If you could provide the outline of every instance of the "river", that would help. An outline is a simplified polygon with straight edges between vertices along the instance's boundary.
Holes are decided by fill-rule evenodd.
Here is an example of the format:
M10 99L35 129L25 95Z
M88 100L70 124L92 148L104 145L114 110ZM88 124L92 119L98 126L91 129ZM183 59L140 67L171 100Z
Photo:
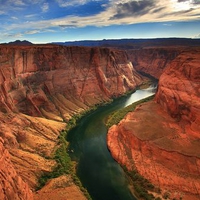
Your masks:
M114 111L127 106L137 101L150 96L155 93L155 88L152 86L146 89L137 90L137 91L125 97L122 97L116 100L112 103L108 105L100 107L98 109L82 118L77 124L77 126L69 132L67 140L70 142L69 150L71 159L78 163L77 170L77 174L81 181L83 185L87 189L93 200L137 200L131 193L128 186L128 181L126 176L123 170L117 162L111 157L110 153L107 148L106 138L107 132L107 128L105 125L105 120L108 116L108 115Z

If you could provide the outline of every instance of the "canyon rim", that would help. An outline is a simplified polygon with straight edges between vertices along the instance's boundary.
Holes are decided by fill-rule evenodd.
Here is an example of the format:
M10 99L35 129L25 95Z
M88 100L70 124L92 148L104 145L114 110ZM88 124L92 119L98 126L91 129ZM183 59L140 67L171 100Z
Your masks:
M127 49L96 47L69 47L50 44L46 45L29 45L0 45L0 81L1 85L0 92L0 148L1 158L0 174L1 178L0 191L0 199L79 199L87 199L74 183L70 175L66 175L50 180L40 191L35 191L38 185L38 181L41 175L52 171L57 165L53 157L56 150L59 146L59 137L61 130L65 129L67 123L73 116L90 109L95 105L99 105L133 90L147 80L142 73L159 79L158 89L154 100L138 106L135 111L130 113L118 124L110 128L108 134L108 146L114 159L131 170L136 167L139 173L163 191L170 193L170 199L200 199L200 151L199 147L200 129L200 89L200 47L154 47L135 49Z

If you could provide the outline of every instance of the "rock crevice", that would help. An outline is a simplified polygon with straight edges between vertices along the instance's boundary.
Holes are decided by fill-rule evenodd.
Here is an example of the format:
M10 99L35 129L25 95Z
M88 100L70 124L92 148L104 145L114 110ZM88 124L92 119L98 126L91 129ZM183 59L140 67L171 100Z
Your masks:
M136 72L127 57L126 52L104 48L66 47L54 45L8 46L0 44L0 139L2 138L5 142L0 144L2 149L1 165L0 171L2 176L2 181L0 187L0 199L33 199L30 187L33 191L36 188L38 179L43 172L51 172L57 163L51 159L57 146L59 132L64 129L69 119L74 115L89 109L93 106L110 100L136 88L140 84L145 80ZM78 190L73 184L73 191ZM83 195L79 198L84 199Z
M141 60L136 59L139 64L137 68L155 77L159 78L158 90L154 101L146 103L137 107L135 111L130 113L117 125L110 128L108 134L108 146L114 158L122 165L126 165L129 170L137 169L140 174L162 189L163 192L168 191L171 195L170 199L177 198L196 200L200 198L200 151L199 147L200 129L200 89L200 56L200 52L199 48L183 49L177 51L165 53L162 55L169 57L165 63L159 67L157 61L150 60L151 66L145 64L143 65ZM149 51L154 55L155 50L147 50L146 58ZM160 70L164 67L164 71Z

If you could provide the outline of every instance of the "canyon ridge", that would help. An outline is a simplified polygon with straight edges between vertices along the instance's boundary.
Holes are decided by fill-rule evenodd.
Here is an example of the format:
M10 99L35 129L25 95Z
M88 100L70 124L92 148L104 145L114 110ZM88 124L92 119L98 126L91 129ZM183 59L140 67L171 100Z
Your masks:
M57 164L54 158L55 151L59 146L59 134L66 126L72 117L91 109L95 106L105 103L130 91L134 91L137 87L147 81L146 75L159 79L158 89L154 100L138 106L135 111L130 113L117 125L112 126L108 133L108 146L114 159L131 170L136 167L140 174L162 190L170 193L170 198L185 199L200 199L200 151L199 147L200 131L200 118L199 114L200 108L200 47L151 47L136 49L125 49L98 47L70 47L50 44L46 45L7 45L0 45L0 128L0 150L1 158L0 174L1 178L0 191L0 199L31 199L86 199L82 191L74 184L73 179L69 174L49 180L42 189L37 190L39 178L44 174L53 171Z
M128 113L122 121L117 125L112 126L109 130L108 137L108 146L113 157L122 165L127 167L130 171L135 169L144 177L156 186L162 189L169 199L200 199L200 147L199 149L200 120L199 116L200 110L200 56L200 48L183 48L179 50L175 48L167 49L154 49L136 50L128 52L132 61L137 70L159 79L158 88L154 101L149 102L139 105L134 112ZM138 59L141 55L143 59Z

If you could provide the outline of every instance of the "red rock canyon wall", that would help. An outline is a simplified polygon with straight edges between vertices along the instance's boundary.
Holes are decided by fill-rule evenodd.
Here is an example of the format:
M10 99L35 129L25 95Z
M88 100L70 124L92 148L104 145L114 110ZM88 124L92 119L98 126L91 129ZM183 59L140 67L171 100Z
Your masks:
M1 143L2 152L1 161L1 174L3 178L1 183L2 199L32 199L30 188L34 190L37 184L37 180L43 172L50 172L56 166L56 162L51 158L56 148L58 139L59 131L65 128L67 122L73 115L88 109L92 106L109 100L113 97L119 96L130 90L133 90L138 84L142 83L143 79L134 69L125 52L117 50L112 50L104 48L67 47L51 45L13 46L2 46L0 48L0 138L4 139L4 144ZM10 166L11 174L9 171L6 165Z
M144 69L145 73L151 70L151 76L160 77L158 91L156 95L155 101L149 102L139 106L134 112L130 113L117 125L110 128L108 135L108 146L114 158L120 163L127 166L130 171L135 166L141 175L142 175L164 191L169 191L171 195L171 199L175 198L177 199L181 198L187 200L200 199L200 150L199 146L200 128L200 89L200 48L187 48L185 49L179 49L179 54L166 64L163 72L161 76L158 68L157 61L154 67L154 62L150 61L151 65L146 65L148 69ZM144 65L139 67L143 70Z
M177 120L182 122L186 127L186 131L185 133L195 137L200 138L200 51L196 49L192 50L186 50L181 53L177 58L173 60L168 68L164 72L160 78L158 92L156 96L156 100L172 117L177 119Z
M134 50L129 50L128 53L129 58L133 65L137 71L143 72L157 79L159 79L159 78L168 64L170 64L172 60L173 60L181 53L182 49L174 47L170 47L168 48L164 47L162 48L152 47Z

